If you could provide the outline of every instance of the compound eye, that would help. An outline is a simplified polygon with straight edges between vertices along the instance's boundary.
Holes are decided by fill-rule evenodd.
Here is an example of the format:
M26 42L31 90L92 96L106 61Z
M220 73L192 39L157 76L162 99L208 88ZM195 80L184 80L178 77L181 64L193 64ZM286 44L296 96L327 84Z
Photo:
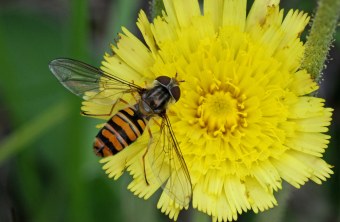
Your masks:
M160 76L156 78L156 82L157 80L161 85L166 86L168 86L170 83L171 82L171 78L167 76Z
M170 92L172 96L175 100L177 102L179 100L180 96L180 90L179 86L175 86L171 88L170 91Z

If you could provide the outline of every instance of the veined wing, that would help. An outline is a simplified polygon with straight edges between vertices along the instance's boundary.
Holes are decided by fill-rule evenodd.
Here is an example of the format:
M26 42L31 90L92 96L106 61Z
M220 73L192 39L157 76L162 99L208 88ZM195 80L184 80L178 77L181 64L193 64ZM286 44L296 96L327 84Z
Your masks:
M171 126L168 116L164 113L160 127L160 131L153 133L153 141L149 148L148 153L148 157L152 172L161 184L163 189L169 196L172 199L180 205L185 208L187 208L191 199L192 193L192 186L190 176L184 159L181 152L177 141L174 133Z
M76 60L64 58L60 58L51 61L49 65L50 70L61 83L65 87L70 91L76 95L81 97L85 100L101 104L114 104L116 100L126 93L131 93L138 92L139 95L144 89L139 86L119 78L106 73L101 70L97 68L82 62Z

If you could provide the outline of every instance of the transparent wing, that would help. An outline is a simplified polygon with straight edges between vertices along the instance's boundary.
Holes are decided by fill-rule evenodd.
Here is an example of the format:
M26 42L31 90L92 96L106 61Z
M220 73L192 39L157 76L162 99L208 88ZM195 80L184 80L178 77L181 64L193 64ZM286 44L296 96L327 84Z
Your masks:
M191 199L192 191L192 186L190 176L186 164L184 160L177 141L169 120L167 115L164 113L160 127L160 131L158 132L152 133L152 143L149 147L148 153L148 157L152 172L161 184L163 189L169 196L172 199L184 207L187 208Z
M73 59L59 58L51 61L49 65L50 70L61 83L65 87L70 91L76 95L81 97L85 100L91 100L91 102L102 104L114 104L117 99L122 97L123 94L130 93L138 92L139 95L143 90L143 88L139 86L114 76L108 74L99 69L82 62Z

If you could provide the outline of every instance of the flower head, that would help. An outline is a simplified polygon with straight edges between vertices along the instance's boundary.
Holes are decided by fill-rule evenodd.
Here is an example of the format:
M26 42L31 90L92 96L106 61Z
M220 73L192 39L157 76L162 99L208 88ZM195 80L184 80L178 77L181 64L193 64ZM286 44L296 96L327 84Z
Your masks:
M309 95L319 88L306 71L299 69L304 51L304 46L299 37L310 19L306 13L291 10L284 16L284 11L279 9L279 0L255 0L250 12L246 14L246 0L205 0L202 13L197 0L164 0L165 12L150 23L143 11L140 12L137 25L143 36L146 45L124 28L117 46L112 47L114 55L106 55L102 69L106 72L141 85L151 83L159 75L178 76L182 94L180 100L168 108L168 115L190 174L193 189L192 202L193 207L212 216L214 221L235 221L240 213L252 210L256 213L273 207L278 204L273 193L281 189L282 181L286 181L297 188L311 180L319 184L332 174L331 166L321 159L331 136L326 135L331 120L332 108L324 108L324 100ZM126 168L134 177L128 188L138 196L147 199L161 186L157 183L146 184L141 159L147 146L148 135L143 135L139 140L117 155L103 159L105 171L116 180ZM171 218L176 219L181 209L187 207L170 198L167 194L163 193L157 206ZM87 102L83 104L86 110L98 110L104 107Z

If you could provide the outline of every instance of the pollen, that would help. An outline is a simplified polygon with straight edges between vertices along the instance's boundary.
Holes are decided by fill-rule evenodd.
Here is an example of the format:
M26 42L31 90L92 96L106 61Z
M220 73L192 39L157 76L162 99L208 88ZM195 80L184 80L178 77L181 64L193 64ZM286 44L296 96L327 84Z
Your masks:
M237 97L227 90L215 90L211 92L203 95L199 102L197 110L197 115L198 121L202 128L206 128L207 134L214 136L226 134L228 130L228 132L233 132L236 128L240 127L244 127L246 113L244 111L244 106L241 99Z

